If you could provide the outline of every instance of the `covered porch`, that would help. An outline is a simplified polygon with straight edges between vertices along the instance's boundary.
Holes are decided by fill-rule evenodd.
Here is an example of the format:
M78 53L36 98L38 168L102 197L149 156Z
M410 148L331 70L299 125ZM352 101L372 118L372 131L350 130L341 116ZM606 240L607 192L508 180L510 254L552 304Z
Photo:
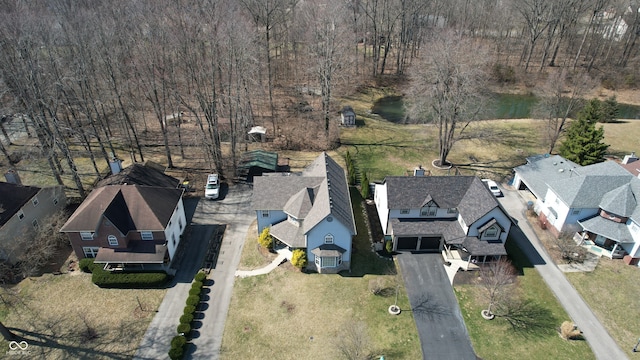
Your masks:
M628 253L625 249L625 245L631 249L634 243L633 238L626 224L612 221L599 216L596 216L589 219L577 222L583 229L583 231L575 233L574 240L578 244L586 248L589 252L599 256L605 256L614 259L622 258Z
M454 240L445 244L442 253L444 260L466 271L475 270L479 270L481 265L492 262L499 261L503 255L507 255L503 242L493 242L481 240L475 237L465 237L467 238Z
M103 269L107 271L117 272L132 271L168 271L170 264L170 260L168 250L166 244L158 244L151 241L135 241L130 243L130 247L121 249L113 248L100 248L94 260L94 264L104 264Z

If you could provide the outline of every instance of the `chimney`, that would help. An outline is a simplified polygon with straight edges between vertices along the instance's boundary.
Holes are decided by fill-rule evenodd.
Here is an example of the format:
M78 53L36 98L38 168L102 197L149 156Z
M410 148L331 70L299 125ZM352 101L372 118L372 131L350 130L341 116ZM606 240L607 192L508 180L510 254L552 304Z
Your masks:
M114 156L114 154L110 152L109 154L111 159L109 162L110 169L112 174L117 174L123 170L122 165L122 160L121 160Z
M640 159L636 156L635 152L633 152L629 155L625 155L624 160L623 158L622 164L628 164L636 161Z
M13 169L10 169L10 170L6 172L4 176L5 176L6 181L9 183L20 185L22 185L21 180L17 171Z
M425 176L425 169L420 165L418 165L418 167L414 169L414 176Z

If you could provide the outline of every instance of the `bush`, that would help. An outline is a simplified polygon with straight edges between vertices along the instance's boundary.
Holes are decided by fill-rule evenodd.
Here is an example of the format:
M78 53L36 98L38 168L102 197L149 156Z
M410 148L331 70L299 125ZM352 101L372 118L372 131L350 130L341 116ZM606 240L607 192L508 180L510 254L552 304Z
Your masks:
M271 250L273 247L273 239L271 235L270 234L270 229L267 227L262 230L262 231L258 238L258 243L264 248Z
M176 337L175 335L171 341L171 347L174 348L182 348L187 342L186 337L181 335L177 335Z
M569 340L577 340L582 338L582 334L581 332L574 323L569 321L564 321L566 322L563 322L560 328L561 335L564 339Z
M131 273L114 273L103 270L100 266L93 266L92 270L92 282L102 288L155 288L163 286L168 281L168 275L163 272L159 272L145 273L141 272Z
M92 258L84 258L79 261L79 266L80 270L86 273L88 273L92 272L92 270L94 263L94 259Z
M189 314L183 314L180 318L180 323L183 324L189 324L193 321L194 317L195 316L191 313Z
M189 291L189 295L200 295L201 289L199 288L191 288Z
M184 309L183 314L194 314L196 310L196 307L192 305L186 305Z
M194 307L198 305L200 301L200 296L196 295L189 295L187 299L186 304L189 305L194 306Z
M194 281L192 284L192 289L196 289L201 290L203 286L203 283L200 281Z
M169 350L168 354L170 359L173 360L178 360L183 358L184 348L182 347L173 347Z
M385 244L385 250L389 253L391 254L393 251L393 241L386 241Z
M292 253L292 257L291 262L294 266L301 269L307 266L307 259L305 250L299 249L294 249Z
M183 334L187 335L191 331L191 327L190 323L180 323L177 327L177 331L179 334Z
M202 283L206 279L207 275L203 272L199 272L195 275L194 280Z
M495 64L492 69L492 74L495 80L500 83L515 83L516 79L515 71L512 66L507 66L499 64Z

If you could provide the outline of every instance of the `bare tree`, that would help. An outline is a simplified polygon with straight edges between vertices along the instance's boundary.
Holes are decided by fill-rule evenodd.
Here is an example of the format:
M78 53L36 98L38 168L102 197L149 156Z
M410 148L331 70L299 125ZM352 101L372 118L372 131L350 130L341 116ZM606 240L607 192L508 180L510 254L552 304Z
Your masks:
M487 309L481 311L484 318L491 319L495 316L494 312L494 307L504 303L507 297L511 292L516 279L516 270L508 259L502 259L485 266L481 267L478 283L484 291L486 298L489 303Z
M366 324L362 322L347 321L341 327L335 339L335 344L336 348L345 359L352 360L357 360L368 359L370 356L370 341L367 332Z
M473 40L451 32L444 32L437 35L429 44L430 51L419 66L414 67L411 77L411 86L408 96L409 104L409 112L412 121L432 123L438 128L438 135L439 157L436 163L441 166L448 164L447 158L455 143L465 135L465 131L471 122L477 119L483 104L483 90L487 80L483 70L488 60L486 52L482 46Z

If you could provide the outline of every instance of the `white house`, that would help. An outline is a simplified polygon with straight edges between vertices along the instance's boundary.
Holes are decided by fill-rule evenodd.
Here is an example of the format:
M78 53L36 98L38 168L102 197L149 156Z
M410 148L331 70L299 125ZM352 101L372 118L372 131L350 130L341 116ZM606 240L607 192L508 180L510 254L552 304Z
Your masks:
M445 258L466 260L470 264L496 260L507 253L504 247L511 225L511 221L484 183L475 176L398 176L386 177L382 183L375 185L374 199L382 228L387 240L393 241L393 250L398 251L426 251L443 252Z
M266 227L270 227L270 234L280 243L291 249L305 249L308 261L308 268L322 273L334 273L350 269L352 248L352 238L356 233L352 206L345 171L329 156L324 152L299 174L285 173L270 173L254 177L253 207L256 212L259 233Z

